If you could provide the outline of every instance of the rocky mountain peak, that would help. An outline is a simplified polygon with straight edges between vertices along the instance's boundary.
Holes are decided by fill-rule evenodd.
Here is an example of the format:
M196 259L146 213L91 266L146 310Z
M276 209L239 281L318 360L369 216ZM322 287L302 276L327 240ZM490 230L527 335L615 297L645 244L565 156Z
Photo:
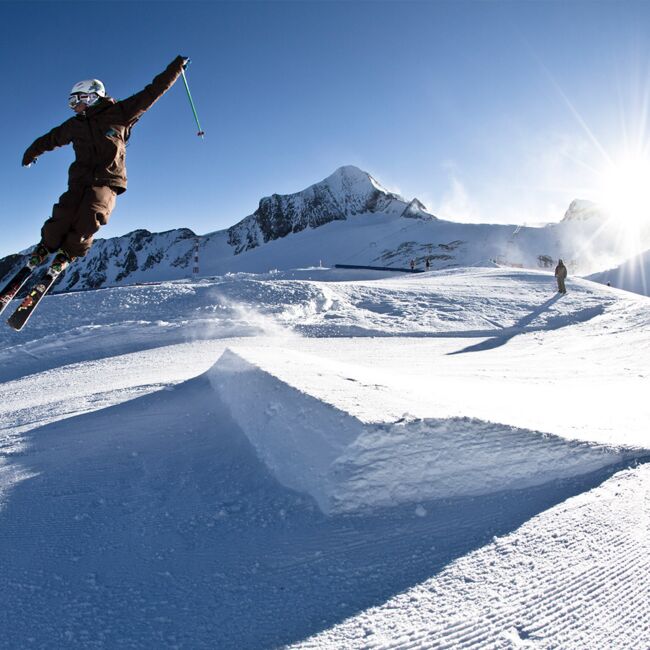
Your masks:
M331 175L316 185L327 185L335 195L351 198L355 196L365 196L371 193L377 192L398 200L405 201L402 197L385 189L381 184L368 173L355 166L349 165L340 167Z
M339 168L325 179L297 193L285 195L276 194L262 199L256 212L228 229L229 242L237 254L310 227L315 228L337 220L341 221L358 214L379 213L393 213L400 217L408 204L402 197L385 189L367 173L354 166L347 165Z

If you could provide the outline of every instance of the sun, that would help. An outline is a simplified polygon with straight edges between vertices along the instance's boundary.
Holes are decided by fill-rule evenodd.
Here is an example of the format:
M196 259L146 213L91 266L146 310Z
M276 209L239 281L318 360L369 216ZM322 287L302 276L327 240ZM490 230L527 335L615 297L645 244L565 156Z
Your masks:
M616 161L612 161L600 175L599 202L613 218L623 226L641 227L650 224L650 158L639 155L625 157Z

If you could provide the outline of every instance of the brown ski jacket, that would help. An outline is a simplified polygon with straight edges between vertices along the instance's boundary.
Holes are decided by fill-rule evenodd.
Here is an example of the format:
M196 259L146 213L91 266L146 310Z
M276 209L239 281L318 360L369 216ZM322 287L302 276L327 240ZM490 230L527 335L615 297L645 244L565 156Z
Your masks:
M24 153L22 165L28 165L44 152L72 143L75 153L75 160L69 168L69 187L90 186L110 186L119 194L127 190L127 180L125 160L126 152L126 142L135 123L174 83L181 74L184 59L179 55L169 66L141 91L126 99L117 101L109 97L102 98L82 114L76 115L33 142Z

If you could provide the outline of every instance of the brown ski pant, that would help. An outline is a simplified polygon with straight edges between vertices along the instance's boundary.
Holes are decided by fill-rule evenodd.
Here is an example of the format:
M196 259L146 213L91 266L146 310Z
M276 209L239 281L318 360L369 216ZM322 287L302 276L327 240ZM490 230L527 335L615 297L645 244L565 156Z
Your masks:
M72 257L82 257L87 254L93 242L93 237L100 227L107 224L111 213L115 205L116 195L115 191L109 186L97 186L81 187L70 187L59 199L58 203L53 206L52 215L44 224L41 231L42 241L49 250L53 252L60 248Z

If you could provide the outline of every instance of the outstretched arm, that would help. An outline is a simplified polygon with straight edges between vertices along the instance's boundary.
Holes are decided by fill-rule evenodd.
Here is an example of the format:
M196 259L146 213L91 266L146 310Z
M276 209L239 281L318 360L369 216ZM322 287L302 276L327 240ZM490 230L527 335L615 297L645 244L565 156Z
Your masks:
M65 123L53 129L48 133L38 138L28 147L23 156L22 165L27 166L34 162L38 156L47 151L53 150L59 147L67 145L71 142L69 131L66 127Z
M180 75L185 64L188 59L186 57L178 56L169 65L164 71L155 77L151 83L146 86L143 90L118 103L122 110L125 123L128 125L133 123L145 112L166 92L170 89Z

